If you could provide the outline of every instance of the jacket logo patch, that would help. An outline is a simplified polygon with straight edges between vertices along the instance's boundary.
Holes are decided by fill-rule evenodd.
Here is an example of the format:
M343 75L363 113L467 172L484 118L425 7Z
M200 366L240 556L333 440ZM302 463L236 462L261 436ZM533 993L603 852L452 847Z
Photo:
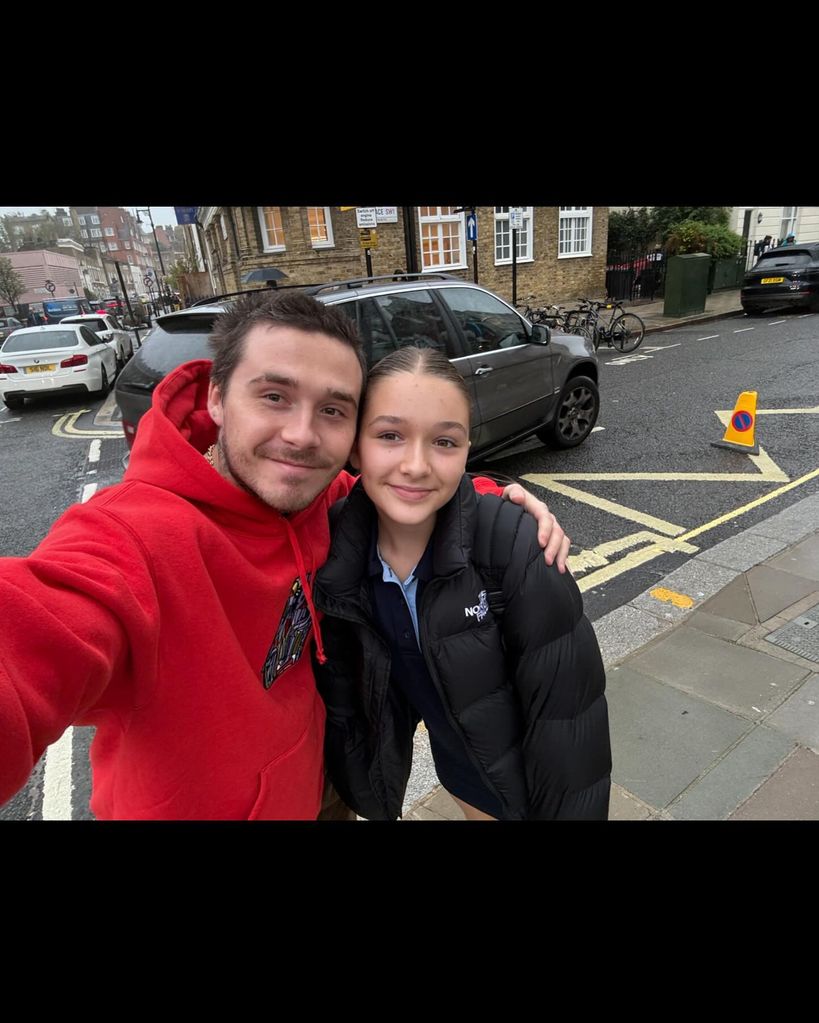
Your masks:
M299 660L312 625L308 608L300 579L296 578L291 587L290 594L284 608L274 639L262 668L262 681L265 689L269 689L280 675Z
M465 617L476 617L478 621L482 621L489 609L486 589L479 592L479 603L471 607L465 607Z

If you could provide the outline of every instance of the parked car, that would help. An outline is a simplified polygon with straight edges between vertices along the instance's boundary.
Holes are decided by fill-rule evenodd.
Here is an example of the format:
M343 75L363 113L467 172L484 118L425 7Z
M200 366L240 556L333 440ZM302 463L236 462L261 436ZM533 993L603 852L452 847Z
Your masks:
M592 343L581 336L553 333L543 325L532 325L508 303L482 287L443 275L406 275L402 278L372 278L303 288L319 300L336 306L357 323L370 365L403 345L429 346L445 352L469 384L474 406L470 460L497 450L534 433L546 443L561 448L575 447L589 436L599 414L598 363ZM141 417L150 407L153 388L168 372L187 360L212 357L207 342L216 316L226 308L229 296L158 317L142 346L118 378L116 392L126 438L131 446Z
M745 274L740 297L743 310L749 315L758 315L769 309L796 307L807 307L819 313L819 242L806 244L791 244L771 249L761 255L754 267Z
M63 318L60 323L79 324L84 324L96 333L115 350L118 372L132 356L134 351L132 335L123 328L115 316L107 313L97 313Z
M14 330L21 328L23 325L19 320L13 317L0 317L0 342L4 341L10 334Z
M22 409L26 396L65 391L78 391L100 396L107 394L116 375L117 362L114 350L102 337L83 324L60 324L17 329L0 346L0 387L5 405L12 409Z

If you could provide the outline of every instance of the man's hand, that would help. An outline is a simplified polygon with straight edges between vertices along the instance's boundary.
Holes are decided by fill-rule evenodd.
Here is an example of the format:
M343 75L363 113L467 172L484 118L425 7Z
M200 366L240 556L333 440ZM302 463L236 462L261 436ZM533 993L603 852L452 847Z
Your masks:
M536 519L538 526L538 541L545 550L544 555L546 563L550 565L556 562L558 570L562 573L566 572L568 555L571 541L545 503L536 498L518 483L508 485L503 491L502 498L522 506L525 511Z

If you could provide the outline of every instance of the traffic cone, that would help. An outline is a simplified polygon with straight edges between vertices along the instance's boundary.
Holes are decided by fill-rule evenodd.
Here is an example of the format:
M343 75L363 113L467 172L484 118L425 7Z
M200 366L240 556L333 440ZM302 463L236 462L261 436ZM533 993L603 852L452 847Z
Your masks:
M710 442L712 446L741 451L750 454L759 454L759 447L754 438L757 400L758 395L756 391L744 391L739 396L722 441L716 442Z

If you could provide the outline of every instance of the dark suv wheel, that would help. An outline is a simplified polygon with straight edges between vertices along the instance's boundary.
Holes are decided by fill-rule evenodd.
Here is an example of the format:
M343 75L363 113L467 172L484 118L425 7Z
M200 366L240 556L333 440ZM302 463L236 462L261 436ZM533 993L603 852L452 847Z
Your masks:
M574 376L566 382L560 396L554 420L550 425L537 432L538 438L547 445L559 448L571 448L580 444L588 437L596 422L599 412L600 401L598 387L594 381L584 376Z

